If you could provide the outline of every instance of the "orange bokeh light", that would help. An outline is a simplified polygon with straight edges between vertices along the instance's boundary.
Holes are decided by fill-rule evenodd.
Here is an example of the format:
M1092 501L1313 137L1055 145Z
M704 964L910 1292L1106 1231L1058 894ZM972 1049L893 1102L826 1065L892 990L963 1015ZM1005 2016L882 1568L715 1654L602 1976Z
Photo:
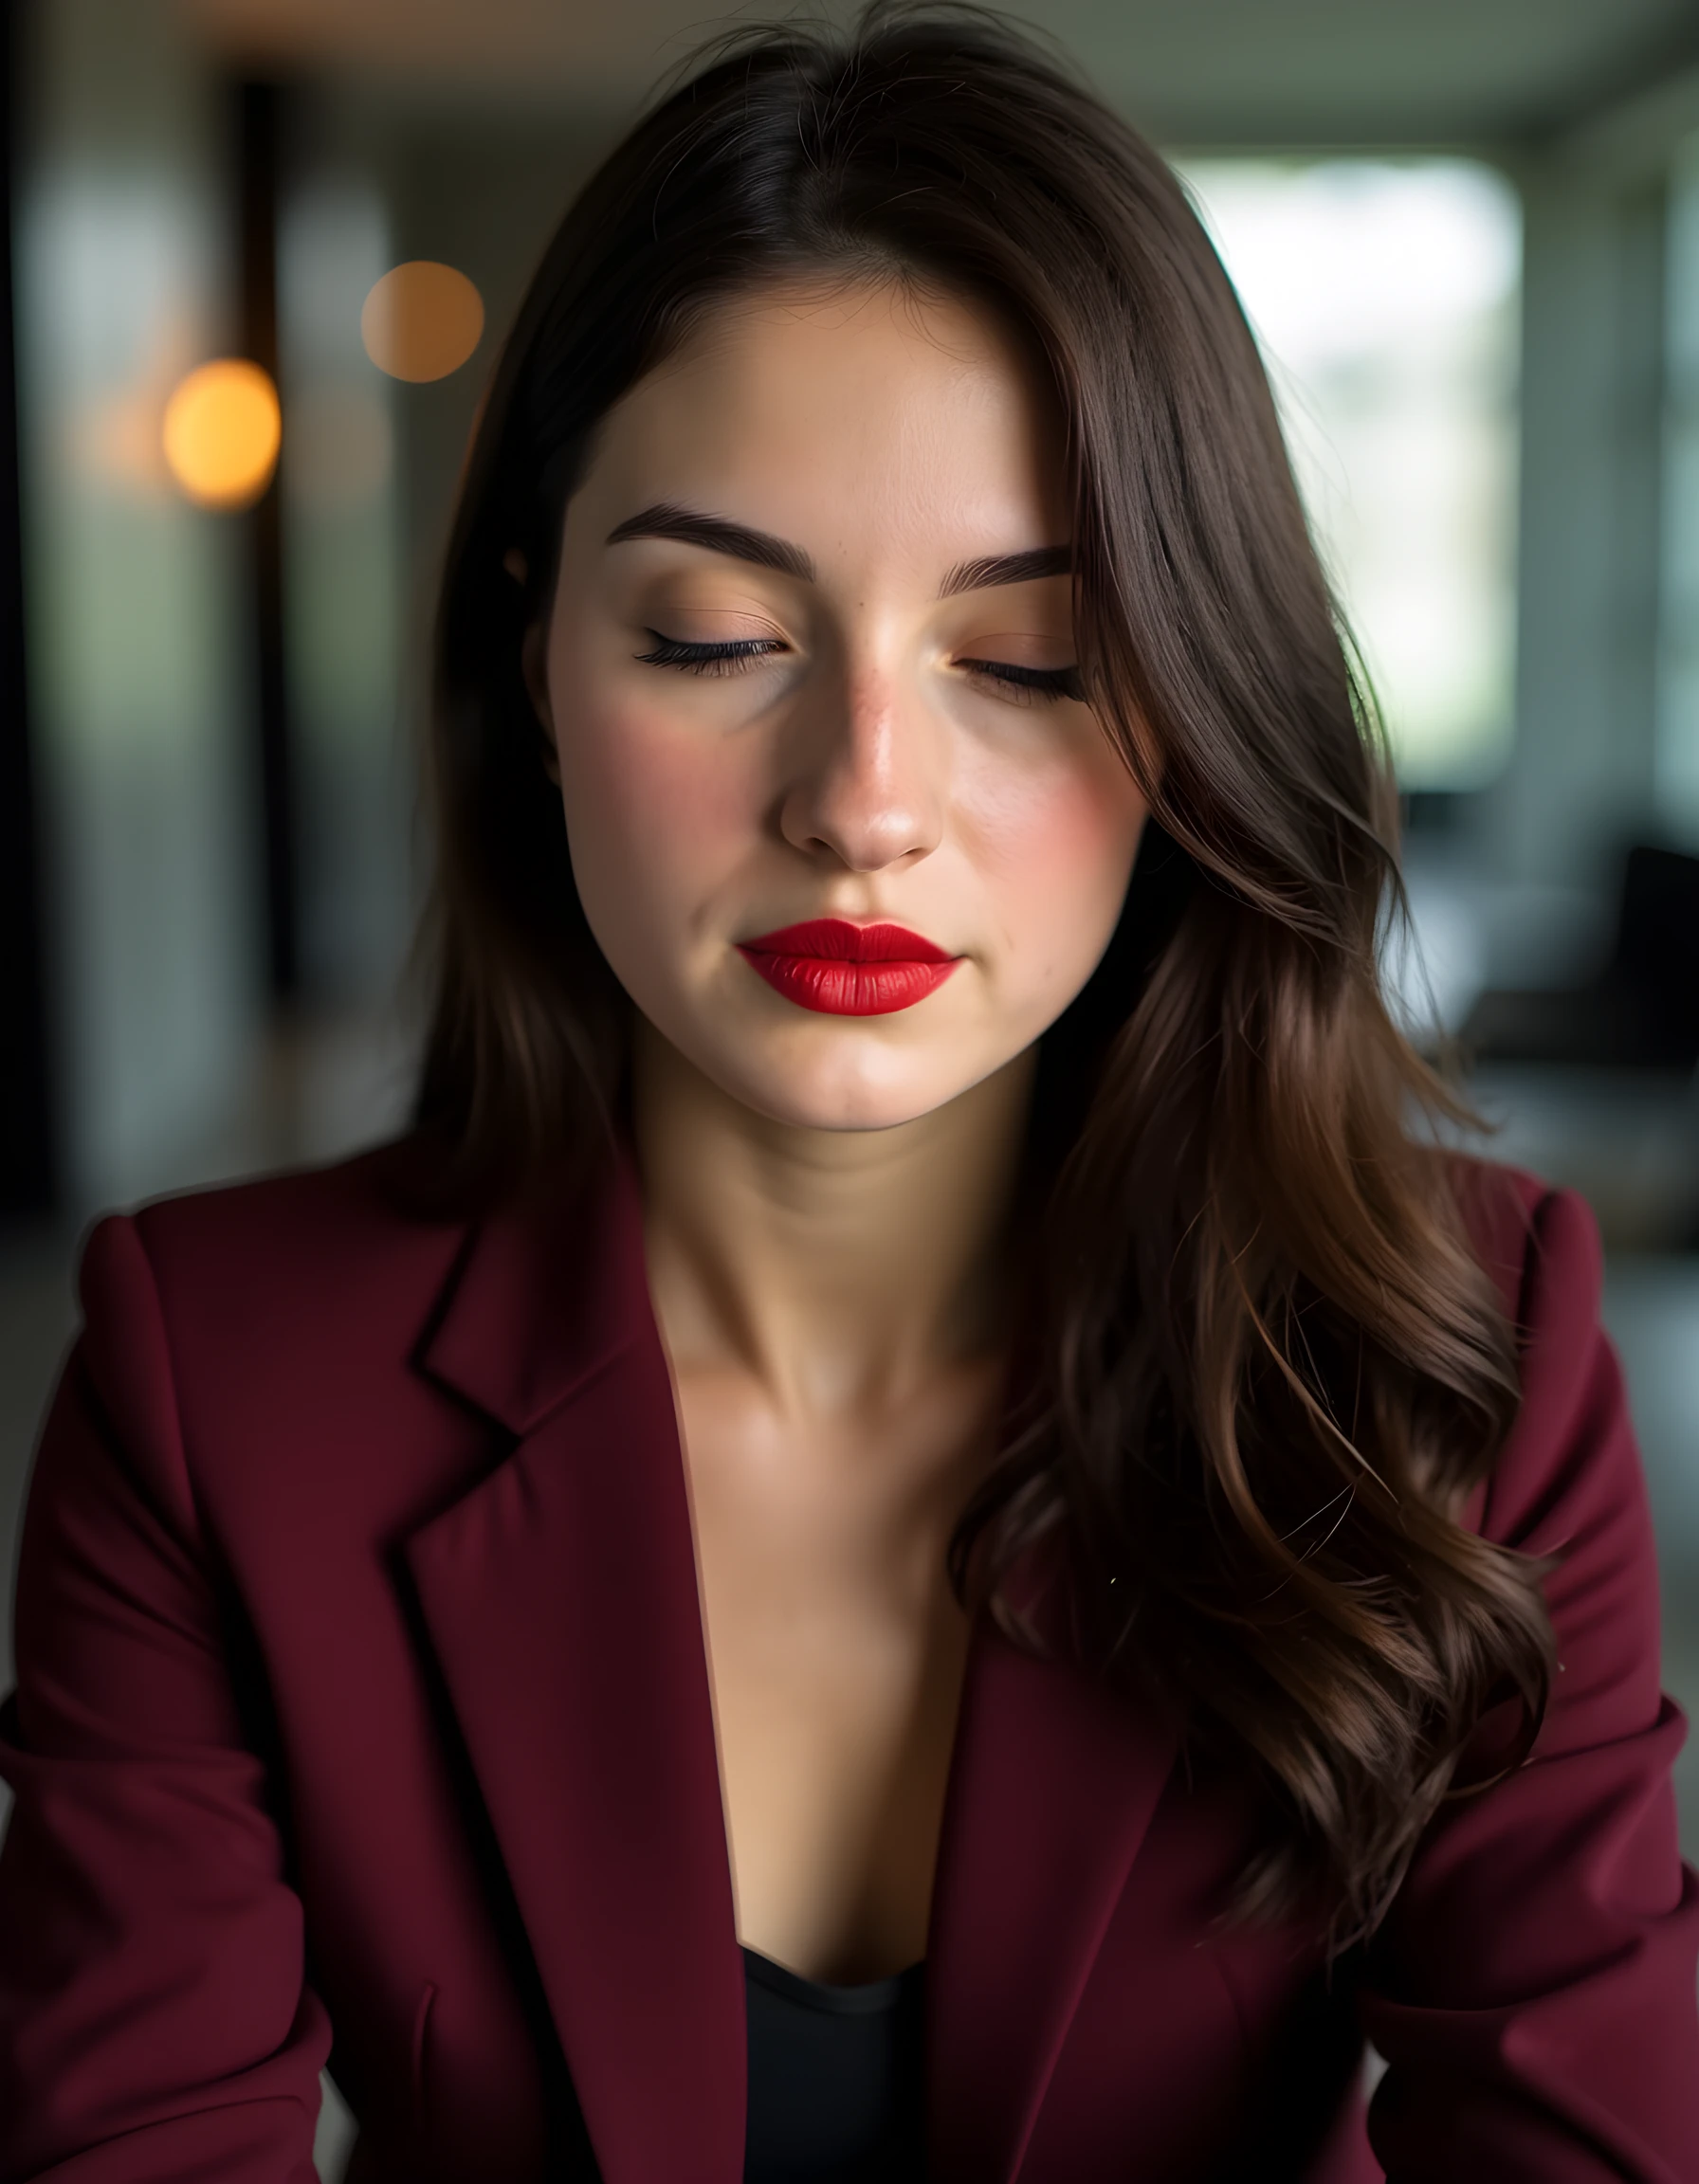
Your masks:
M200 505L224 511L248 506L264 493L275 469L281 439L281 415L277 391L265 370L248 360L224 357L197 367L177 385L166 405L162 444L168 466L186 496Z
M392 268L370 289L361 311L361 337L371 360L390 375L414 383L444 378L464 364L479 345L485 315L480 292L467 277L448 264L424 260L408 262Z

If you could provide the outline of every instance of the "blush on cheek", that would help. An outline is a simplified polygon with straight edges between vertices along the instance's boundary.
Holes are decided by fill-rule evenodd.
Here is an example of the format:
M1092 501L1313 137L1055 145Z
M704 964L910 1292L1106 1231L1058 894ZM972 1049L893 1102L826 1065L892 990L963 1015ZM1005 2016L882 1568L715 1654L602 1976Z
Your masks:
M644 709L625 708L577 712L561 754L562 789L573 858L587 913L607 948L612 932L626 936L654 930L658 915L665 921L668 905L698 900L738 852L751 827L751 806L758 803L758 785L748 778L749 761L720 739Z
M1094 894L1113 890L1119 901L1142 826L1144 805L1125 774L1098 768L1058 768L1039 778L1000 784L977 802L973 823L984 861L1025 893L1029 887L1050 889L1074 901L1089 901Z
M702 753L663 719L634 707L575 713L562 761L563 785L568 788L575 814L588 829L610 826L625 836L635 828L665 828L684 816L710 784Z
M1047 793L1021 800L1001 812L1003 823L984 843L1012 970L1028 1001L1047 1021L1067 1005L1087 980L1107 943L1119 917L1142 826L1143 806L1123 775L1109 783L1077 775L1047 783Z

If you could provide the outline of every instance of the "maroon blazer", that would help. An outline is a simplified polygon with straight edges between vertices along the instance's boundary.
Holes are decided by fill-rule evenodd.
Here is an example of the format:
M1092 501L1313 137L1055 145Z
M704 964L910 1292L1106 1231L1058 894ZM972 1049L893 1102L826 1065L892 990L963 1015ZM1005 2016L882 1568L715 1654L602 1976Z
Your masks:
M17 1607L18 1687L0 1712L0 1764L17 1797L0 1865L0 2176L95 2184L304 2184L326 2060L360 2123L356 2177L485 2183L600 2173L609 2184L738 2184L743 2153L744 2009L688 1517L668 1374L649 1308L630 1177L574 1218L539 1206L468 1228L402 1218L371 1156L338 1168L167 1201L95 1228L82 1268L85 1325L48 1417L25 1520ZM1478 1242L1526 1337L1521 1420L1471 1519L1493 1538L1564 1558L1548 1584L1563 1667L1533 1764L1433 1825L1381 1936L1325 1974L1316 1934L1219 1923L1253 1818L1234 1783L1178 1764L1172 1732L1077 1674L976 1632L953 1763L926 1957L929 2128L938 2184L1064 2184L1215 2179L1562 2184L1699 2180L1698 1899L1678 1857L1670 1773L1683 1722L1659 1693L1653 1540L1617 1365L1598 1323L1599 1247L1579 1200L1484 1170ZM1363 2127L1363 2034L1389 2062Z

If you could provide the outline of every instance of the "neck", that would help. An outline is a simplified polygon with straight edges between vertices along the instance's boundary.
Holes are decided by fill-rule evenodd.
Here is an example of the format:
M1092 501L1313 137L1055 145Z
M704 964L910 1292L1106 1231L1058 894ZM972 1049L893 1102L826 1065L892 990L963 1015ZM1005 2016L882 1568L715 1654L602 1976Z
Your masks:
M722 1092L640 1018L632 1061L632 1123L644 1197L647 1259L654 1303L676 1370L737 1368L756 1374L782 1413L821 1418L896 1406L938 1374L992 1352L1000 1335L1007 1275L1006 1236L1031 1101L1033 1049L940 1109L886 1130L812 1130L773 1121Z

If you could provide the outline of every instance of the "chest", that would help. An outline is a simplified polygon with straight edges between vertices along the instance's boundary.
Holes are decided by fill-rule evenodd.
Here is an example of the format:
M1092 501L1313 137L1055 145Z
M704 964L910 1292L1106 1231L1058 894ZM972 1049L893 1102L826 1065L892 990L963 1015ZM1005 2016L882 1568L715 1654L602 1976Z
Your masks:
M969 1485L974 1419L966 1397L886 1420L880 1429L801 1430L776 1418L730 1379L683 1375L678 1394L740 1938L810 1976L850 1981L891 1975L924 1956L932 1884L970 1631L945 1575L949 1536Z

